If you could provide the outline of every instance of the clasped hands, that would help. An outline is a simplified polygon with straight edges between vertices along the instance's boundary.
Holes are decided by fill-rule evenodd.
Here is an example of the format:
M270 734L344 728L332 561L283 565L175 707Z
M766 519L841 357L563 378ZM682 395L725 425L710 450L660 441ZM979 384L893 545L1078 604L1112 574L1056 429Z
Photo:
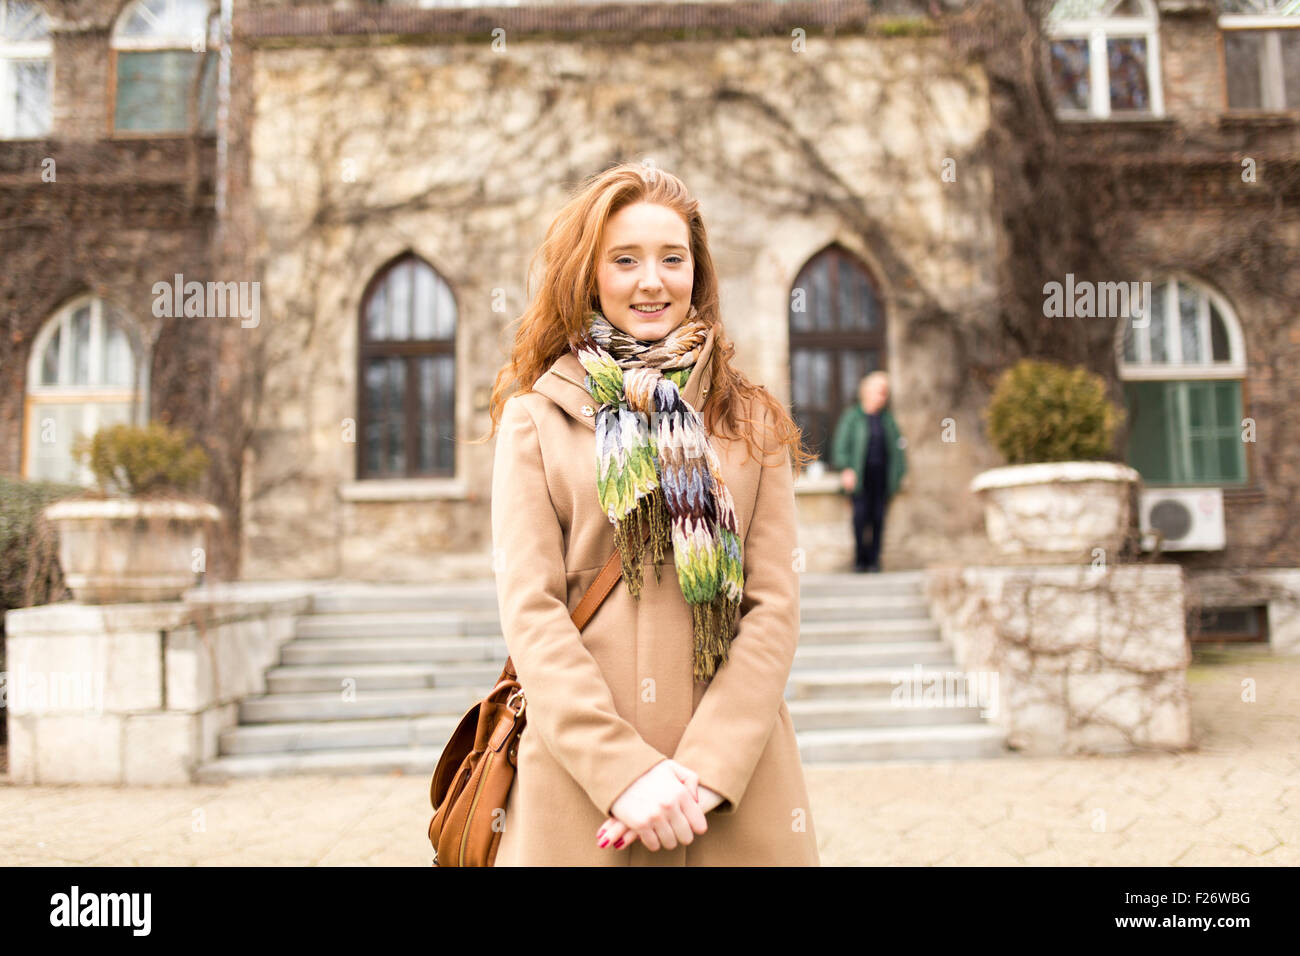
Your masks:
M679 843L690 844L696 833L704 833L707 829L705 814L723 802L724 796L699 783L697 773L670 758L665 758L633 782L611 806L611 815L597 832L597 846L613 849L626 849L638 837L649 850L674 849Z

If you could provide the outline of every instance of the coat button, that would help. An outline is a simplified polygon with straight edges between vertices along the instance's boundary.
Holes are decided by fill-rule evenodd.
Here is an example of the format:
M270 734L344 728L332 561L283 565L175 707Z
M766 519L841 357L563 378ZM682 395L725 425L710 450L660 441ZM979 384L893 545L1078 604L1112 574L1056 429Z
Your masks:
M582 405L581 410L583 415L589 417L593 415L594 411L591 405Z

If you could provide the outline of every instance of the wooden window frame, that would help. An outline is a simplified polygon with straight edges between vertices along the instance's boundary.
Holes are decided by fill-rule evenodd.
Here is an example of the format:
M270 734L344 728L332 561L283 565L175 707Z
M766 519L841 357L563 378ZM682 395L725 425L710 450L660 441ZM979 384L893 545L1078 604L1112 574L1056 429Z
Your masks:
M153 139L181 139L197 135L203 137L215 137L216 129L204 129L201 116L195 125L195 117L187 116L188 128L173 130L120 130L116 128L116 102L119 53L154 52L183 52L202 56L197 76L202 77L204 66L211 63L215 87L219 66L217 60L220 49L219 26L210 16L206 24L203 50L194 52L190 38L172 34L161 34L153 36L121 36L120 32L132 11L143 0L130 0L119 13L110 36L106 90L107 136L113 139L128 140Z
M828 263L829 280L828 294L836 320L836 327L829 331L803 331L795 329L792 309L787 308L788 362L791 380L790 392L792 410L797 414L803 410L794 405L798 390L795 380L795 354L801 350L818 351L822 350L863 352L876 351L879 357L877 368L885 371L888 367L888 317L882 289L873 272L861 258L837 243L824 248L809 258L802 266L791 288L792 292L804 285L806 276L824 260ZM838 318L840 268L846 265L859 273L874 297L877 308L878 327L873 331L845 330ZM832 365L831 401L826 428L825 447L818 448L809 441L808 446L824 461L828 459L838 414L843 412L842 397L845 392L845 383L841 382L839 363ZM857 386L856 382L852 393L856 396Z
M356 393L357 425L356 436L355 475L357 481L385 481L434 478L455 478L458 462L454 440L456 421L456 345L459 337L460 309L454 291L438 271L418 254L408 251L392 259L376 271L363 290L358 315ZM372 340L368 338L367 310L372 297L393 271L409 261L430 271L436 282L445 286L453 304L454 311L451 337L442 339ZM403 358L405 389L403 397L405 468L401 475L387 472L369 473L365 459L367 426L371 422L367 403L366 370L368 359ZM419 423L416 367L418 358L451 355L453 371L452 404L450 415L453 433L453 452L451 467L420 471L415 468ZM410 328L414 328L414 295L410 299L412 311ZM388 439L385 435L383 459L387 457Z
M1226 34L1238 31L1265 33L1266 55L1272 58L1276 73L1273 79L1285 103L1286 96L1281 47L1281 30L1300 30L1300 14L1257 14L1221 13L1217 22L1219 28L1218 49L1222 81L1221 105L1223 112L1236 116L1252 116L1300 113L1300 102L1280 106L1234 107L1230 104L1228 86L1228 67L1226 53ZM1261 82L1261 97L1267 100L1268 94Z

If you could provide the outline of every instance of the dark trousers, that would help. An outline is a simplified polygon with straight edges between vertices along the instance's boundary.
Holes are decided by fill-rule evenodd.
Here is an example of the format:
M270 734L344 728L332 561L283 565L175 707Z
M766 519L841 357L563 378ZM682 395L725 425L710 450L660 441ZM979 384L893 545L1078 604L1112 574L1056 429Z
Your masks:
M878 470L867 468L864 478L865 489L853 496L853 519L855 550L855 563L859 568L879 565L880 549L883 538L886 507L885 477L883 469Z

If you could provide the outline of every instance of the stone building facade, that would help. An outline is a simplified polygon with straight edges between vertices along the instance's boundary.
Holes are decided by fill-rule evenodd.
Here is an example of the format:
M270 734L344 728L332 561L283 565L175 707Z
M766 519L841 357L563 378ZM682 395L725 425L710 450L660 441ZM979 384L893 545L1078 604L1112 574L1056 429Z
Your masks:
M769 4L718 5L719 26L690 40L669 39L690 11L658 7L662 23L609 29L567 27L573 10L493 10L505 41L495 46L482 18L451 11L409 11L405 28L422 32L405 42L339 42L338 30L311 11L274 11L242 20L253 53L250 200L263 257L267 312L260 332L294 347L268 368L265 423L246 476L249 502L244 555L249 575L428 577L486 572L491 445L470 443L487 430L489 388L505 356L505 326L525 307L527 263L568 189L591 172L625 158L650 162L680 175L702 200L722 283L724 321L743 369L788 403L793 396L787 340L792 286L824 251L861 268L874 290L903 431L919 438L951 410L936 404L925 340L909 336L909 320L935 300L949 309L990 298L996 242L988 172L974 165L951 184L936 175L946 157L964 157L980 140L988 123L987 90L977 69L954 64L936 35L885 37L860 28L819 37L833 22L807 25L807 49L794 49L786 33L802 20ZM366 289L394 263L411 253L444 284L455 307L454 467L434 477L366 479L353 437L364 442L358 362ZM891 529L895 562L916 562L946 539L952 505L931 494L928 477L945 470L931 441L912 444L913 493L900 499ZM844 500L812 479L803 495L810 567L831 567L848 541ZM774 19L765 37L740 35L758 7Z
M173 36L173 49L147 49L137 38L138 15L119 0L90 0L57 4L5 0L0 32L0 217L5 227L0 237L0 310L4 331L0 339L0 471L25 477L78 480L68 452L74 434L118 421L182 418L197 401L198 366L187 366L182 343L206 333L152 316L152 283L173 273L206 274L212 269L211 243L216 224L216 139L211 101L191 115L177 95L159 94L158 69L176 68L178 77L204 58L188 49L189 36ZM189 130L187 115L198 117L197 129Z
M121 238L78 228L75 238L51 241L39 279L7 273L6 311L22 337L7 355L0 409L6 472L25 474L27 345L81 281L151 328L147 279L183 272L261 283L261 317L254 327L225 322L223 350L253 382L244 409L251 436L230 486L242 577L419 580L489 575L489 486L488 395L507 348L506 327L526 305L529 259L571 187L611 163L637 159L677 173L701 199L721 280L723 318L743 369L795 409L815 449L858 376L876 363L892 373L891 406L908 443L909 473L887 521L886 568L984 557L981 511L968 483L1000 460L984 436L980 413L988 390L961 387L969 372L932 317L950 316L969 338L993 338L1009 227L1000 210L997 93L979 64L955 55L945 18L963 3L722 3L434 8L344 1L330 6L265 1L234 4L222 241L191 264L169 244L214 228L202 185L197 207L168 206L184 225L153 217ZM1300 139L1286 59L1300 22L1270 0L1077 0L1050 11L1041 60L1060 118L1072 178L1135 225L1117 242L1133 273L1107 279L1150 278L1168 303L1197 312L1206 368L1157 368L1149 332L1126 362L1115 326L1123 393L1148 400L1162 380L1221 381L1225 414L1255 420L1259 435L1223 475L1170 473L1167 483L1221 486L1226 546L1171 557L1221 584L1246 569L1300 566L1295 537L1279 533L1294 519L1300 468L1292 407L1299 395L1300 271L1262 287L1256 269L1300 247L1297 172ZM87 145L116 156L127 141L104 131L103 91L123 4L85 0L54 29L53 131L48 140L1 142L8 208L48 201L48 193L16 178L45 150ZM803 545L810 570L844 568L850 556L848 507L830 476L808 473L798 483ZM833 335L801 327L790 306L795 293L832 281L853 297L829 308ZM149 156L183 158L185 184L216 168L213 140L201 133L156 144ZM1177 451L1151 467L1172 468L1195 440L1186 422L1158 439ZM156 344L149 360L155 409L160 378L179 375ZM128 171L159 191L183 189L132 161ZM1199 401L1204 387L1169 388L1170 401ZM94 270L59 249L100 249ZM391 327L397 301L421 333ZM1248 158L1268 188L1240 176Z

